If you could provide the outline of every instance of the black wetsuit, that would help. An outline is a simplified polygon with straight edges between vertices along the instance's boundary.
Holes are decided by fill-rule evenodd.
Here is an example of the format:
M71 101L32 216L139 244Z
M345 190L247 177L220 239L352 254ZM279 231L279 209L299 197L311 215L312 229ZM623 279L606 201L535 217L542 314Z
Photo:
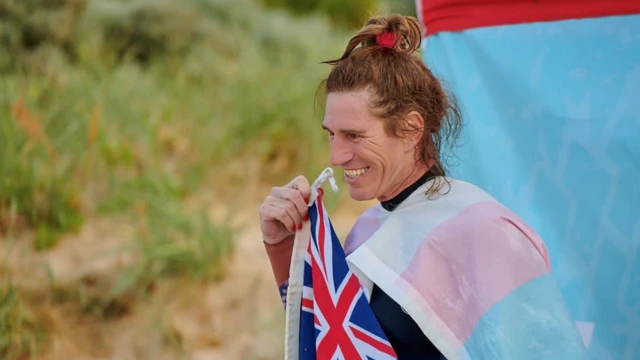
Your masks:
M439 351L423 333L414 320L392 299L378 287L374 285L370 301L370 305L382 328L397 355L399 360L440 360L444 358ZM397 206L422 185L432 177L429 171L418 180L395 197L380 204L388 211L393 211Z

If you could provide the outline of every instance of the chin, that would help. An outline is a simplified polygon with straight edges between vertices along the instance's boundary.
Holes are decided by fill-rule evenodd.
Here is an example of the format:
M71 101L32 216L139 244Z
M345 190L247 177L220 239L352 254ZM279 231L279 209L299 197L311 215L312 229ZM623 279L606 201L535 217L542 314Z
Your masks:
M349 193L351 198L356 201L368 201L374 199L375 197L368 192L363 189L355 189L352 187L349 188Z

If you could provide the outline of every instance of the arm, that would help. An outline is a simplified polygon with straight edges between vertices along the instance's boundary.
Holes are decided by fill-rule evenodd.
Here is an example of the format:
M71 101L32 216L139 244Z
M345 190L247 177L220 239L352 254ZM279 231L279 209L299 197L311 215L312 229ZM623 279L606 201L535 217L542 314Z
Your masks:
M280 293L283 304L286 304L286 295L288 284L289 272L293 247L293 244L295 236L291 235L279 243L273 244L264 243L265 249L269 258L274 277Z
M304 221L308 218L308 209L307 204L311 193L308 181L304 176L299 176L283 187L274 187L264 201L260 207L260 223L263 241L282 300L286 305L286 297L291 259L296 231L302 230Z

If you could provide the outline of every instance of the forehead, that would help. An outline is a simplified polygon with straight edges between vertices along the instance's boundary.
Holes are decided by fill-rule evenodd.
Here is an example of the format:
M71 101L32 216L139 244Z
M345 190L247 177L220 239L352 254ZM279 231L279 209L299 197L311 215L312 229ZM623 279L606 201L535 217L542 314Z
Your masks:
M378 122L376 117L370 110L369 105L368 94L364 91L358 92L332 93L327 95L325 114L323 126L335 131L346 128L362 128L371 127L374 123Z

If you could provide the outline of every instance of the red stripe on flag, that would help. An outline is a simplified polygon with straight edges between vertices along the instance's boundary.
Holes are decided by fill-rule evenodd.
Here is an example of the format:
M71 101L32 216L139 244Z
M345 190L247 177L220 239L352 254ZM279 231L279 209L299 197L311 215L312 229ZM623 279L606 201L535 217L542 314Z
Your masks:
M338 303L334 304L328 284L319 267L314 256L312 263L312 273L316 308L322 315L327 323L328 330L317 348L317 355L319 359L330 359L339 347L346 359L359 359L358 352L348 335L344 326L343 322L355 297L360 289L359 281L352 275L338 297Z
M306 307L310 309L313 309L314 303L313 299L303 298L301 303L302 307Z
M364 342L373 347L379 351L384 353L392 357L397 357L392 347L381 342L378 339L374 338L352 326L350 328L356 338Z
M419 10L427 36L444 31L460 31L473 28L502 25L530 23L544 21L555 21L572 19L591 18L619 15L640 14L640 1L636 0L540 0L473 0L419 0Z

